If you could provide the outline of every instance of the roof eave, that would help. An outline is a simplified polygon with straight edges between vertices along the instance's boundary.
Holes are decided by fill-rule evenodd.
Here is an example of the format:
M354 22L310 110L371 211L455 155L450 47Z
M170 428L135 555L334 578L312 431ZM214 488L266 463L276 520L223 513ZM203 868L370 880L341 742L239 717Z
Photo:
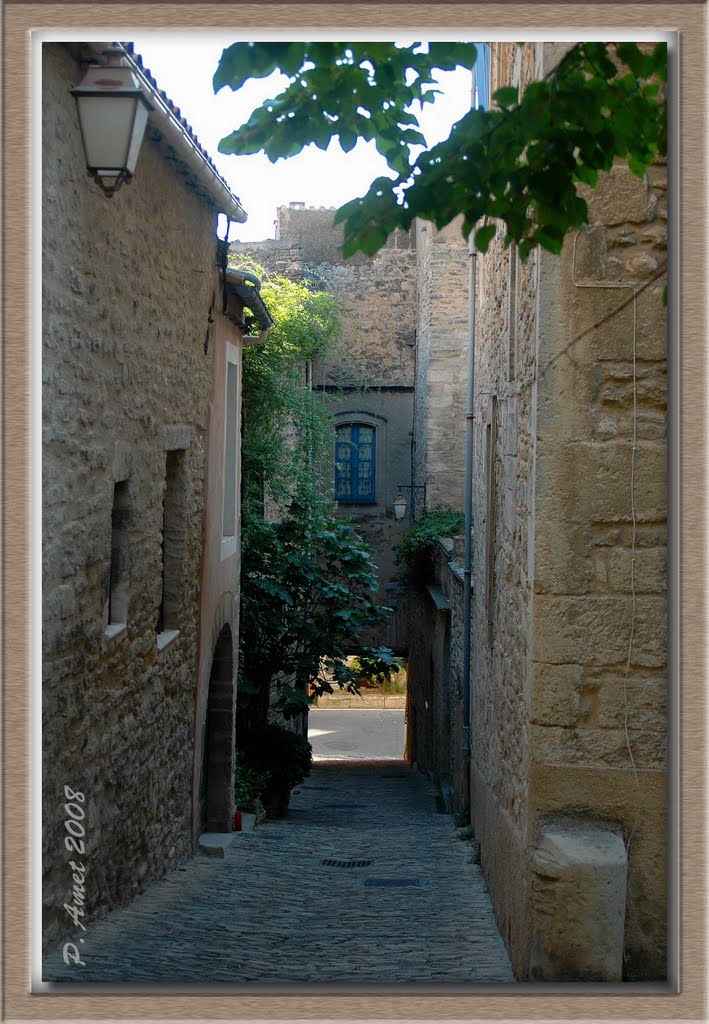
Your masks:
M143 68L141 56L134 54L132 42L119 43L124 52L124 58L137 78L144 95L154 108L149 115L149 121L162 132L166 140L183 160L196 180L213 200L217 209L234 222L244 223L248 217L239 200L232 192L207 153L199 143L190 126L164 92L159 89L155 80L147 69ZM97 59L110 44L92 42L86 44Z

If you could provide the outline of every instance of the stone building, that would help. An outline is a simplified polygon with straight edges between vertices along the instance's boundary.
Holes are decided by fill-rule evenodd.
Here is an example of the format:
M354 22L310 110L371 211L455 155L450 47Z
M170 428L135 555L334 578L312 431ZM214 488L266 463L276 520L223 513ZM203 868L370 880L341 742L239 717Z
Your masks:
M92 918L130 900L143 886L192 853L199 831L231 829L236 649L238 640L239 546L239 458L241 319L244 303L253 307L265 330L270 320L255 291L237 276L224 281L218 258L217 213L242 222L246 216L183 119L128 47L125 58L152 107L134 178L109 199L87 175L73 88L82 80L87 58L96 59L101 44L45 43L42 54L42 354L43 708L43 893L45 946L77 931L67 905Z
M460 218L438 231L433 224L416 221L416 313L414 451L415 514L421 511L424 495L426 507L449 506L459 510L463 509L465 464L465 419L459 415L466 403L466 342L468 331L468 272L467 245L461 233Z
M663 305L667 238L666 167L657 165L640 181L621 163L588 194L589 225L568 239L559 258L540 250L521 263L514 248L503 249L500 236L476 262L477 312L475 355L470 776L460 774L462 589L459 551L440 549L421 617L427 625L418 667L428 723L418 722L413 754L420 766L453 783L455 805L469 806L499 924L519 980L658 980L666 977L667 935L667 415L667 330ZM553 44L493 44L491 92L506 82L522 85L549 72L564 50ZM435 395L437 381L428 377L429 394ZM447 726L454 734L442 744Z
M404 596L400 591L393 550L405 527L393 517L393 502L400 490L410 500L414 460L413 423L416 334L416 234L397 231L374 259L358 254L344 262L341 255L342 228L333 224L334 210L302 208L298 202L279 208L275 239L254 243L232 243L231 250L238 260L247 255L268 270L332 293L344 304L344 331L340 344L323 359L313 361L311 386L322 394L333 417L333 447L328 479L341 514L353 519L359 533L372 548L379 571L381 598L392 610L387 623L366 640L405 652L407 634Z

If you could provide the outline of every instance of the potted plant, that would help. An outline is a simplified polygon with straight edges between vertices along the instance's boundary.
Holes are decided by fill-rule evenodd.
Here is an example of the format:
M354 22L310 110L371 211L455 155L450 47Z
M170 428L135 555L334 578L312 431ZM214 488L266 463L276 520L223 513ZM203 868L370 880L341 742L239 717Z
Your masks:
M312 767L312 747L304 738L282 726L270 723L252 730L243 743L240 754L240 761L253 772L268 775L261 797L268 818L282 818L287 814L291 790L306 778Z
M268 771L257 771L247 766L241 759L237 757L234 774L234 802L235 806L234 823L236 831L241 829L241 812L255 813L258 821L259 807L259 799L268 781Z

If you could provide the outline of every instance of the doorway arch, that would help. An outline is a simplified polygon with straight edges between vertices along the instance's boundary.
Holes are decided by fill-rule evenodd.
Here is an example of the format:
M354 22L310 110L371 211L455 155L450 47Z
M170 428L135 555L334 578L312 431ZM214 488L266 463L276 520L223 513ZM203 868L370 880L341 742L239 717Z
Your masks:
M205 728L202 779L202 798L201 831L214 832L227 832L232 831L234 725L235 703L234 668L232 633L229 625L225 625L219 634L213 656L209 682Z

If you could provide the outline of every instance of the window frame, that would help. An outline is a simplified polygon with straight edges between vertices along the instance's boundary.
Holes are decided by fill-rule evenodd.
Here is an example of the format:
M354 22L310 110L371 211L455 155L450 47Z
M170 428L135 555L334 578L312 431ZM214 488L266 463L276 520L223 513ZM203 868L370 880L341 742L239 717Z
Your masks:
M239 412L240 363L239 349L230 342L226 342L226 351L224 385L224 444L222 474L222 502L220 562L236 554L239 529L239 490L240 486L239 447ZM234 408L230 410L229 393L230 365L233 369L235 385ZM233 481L229 471L229 459L233 456ZM233 412L232 421L232 437L229 436L230 426L230 411Z
M161 592L156 623L156 641L158 650L162 650L180 634L180 624L184 617L184 568L186 527L184 511L187 487L187 448L181 446L165 449L164 487L162 501Z
M128 566L129 550L129 532L131 515L129 479L114 480L111 516L111 538L108 592L106 604L106 623L104 631L107 638L112 638L125 630L128 622L129 588L130 583Z
M375 505L377 501L377 459L376 454L378 438L377 433L377 426L362 420L349 420L337 423L335 430L335 479L334 483L335 499L338 504L353 505ZM371 463L371 494L361 496L358 492L359 477L357 472L360 463L358 438L360 426L372 431L371 450L371 460L363 460ZM339 496L339 485L342 478L337 455L337 448L340 443L351 444L352 457L349 461L350 468L349 489L347 495ZM349 441L341 442L338 437L339 432L344 429L349 429L352 433ZM355 430L358 434L355 441Z

